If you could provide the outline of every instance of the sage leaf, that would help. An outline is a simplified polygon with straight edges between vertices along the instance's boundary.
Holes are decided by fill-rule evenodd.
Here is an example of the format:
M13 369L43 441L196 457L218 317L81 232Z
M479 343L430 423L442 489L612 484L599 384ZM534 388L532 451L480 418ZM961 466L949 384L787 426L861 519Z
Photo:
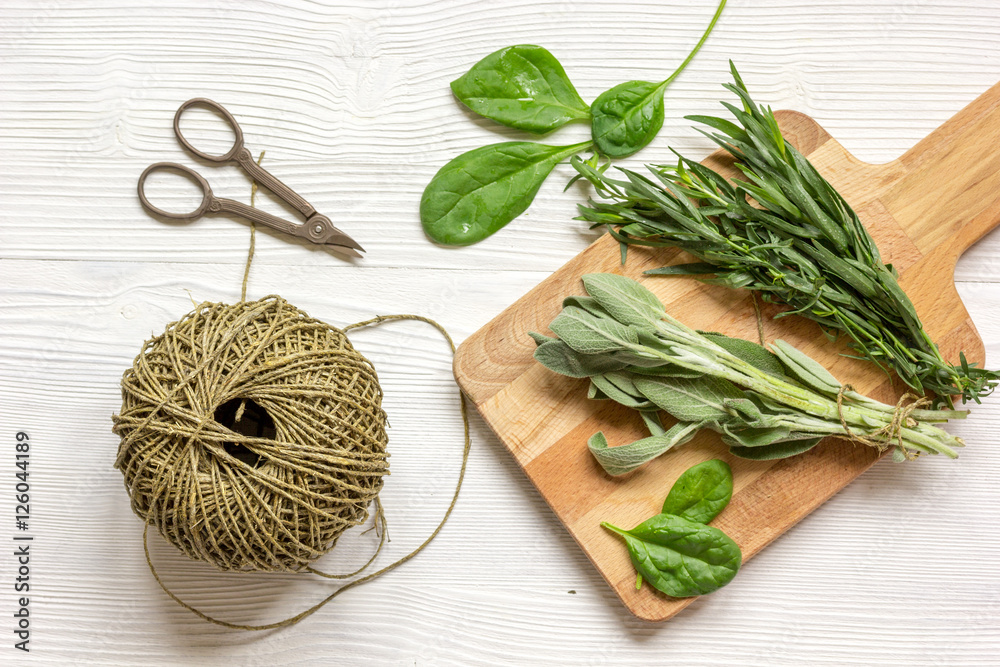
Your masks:
M590 144L586 142L569 146L551 146L530 142L506 142L474 149L455 158L441 168L426 187L421 198L420 215L424 230L433 241L448 245L469 245L490 236L523 212L530 205L546 177L560 161L587 148Z
M625 368L628 364L605 356L590 356L578 354L564 342L560 340L543 342L535 350L533 355L535 359L547 368L555 372L569 377L578 378L589 377Z
M603 319L577 307L571 306L564 309L550 325L550 329L563 341L574 350L582 354L593 355L627 349L638 344L638 335L634 329L626 325L610 319Z
M610 447L603 432L596 432L588 441L588 447L592 455L609 475L616 476L627 474L651 460L661 455L672 448L683 444L690 440L701 427L697 424L679 422L663 433L644 438L625 445Z
M775 443L770 445L754 447L730 446L730 452L737 457L752 460L771 460L785 458L803 453L812 449L823 439L819 437L800 439Z
M546 49L533 45L515 45L497 51L483 58L466 73L451 83L451 89L458 99L476 113L507 126L539 134L547 133L573 120L586 119L590 114L588 105L582 100L557 59Z
M652 292L637 282L624 276L607 273L584 274L582 280L587 291L607 313L619 322L639 326L647 326L660 320L664 313L664 305Z
M562 307L574 306L600 317L604 317L609 315L592 296L579 296L576 295L564 298Z
M775 354L786 368L788 375L797 379L806 385L823 394L836 396L840 392L841 384L826 368L794 347L782 340L777 340L770 344Z
M720 333L699 331L701 335L715 343L730 353L758 369L778 378L786 378L785 370L780 360L776 355L760 345L744 339L731 337Z
M666 431L661 422L658 411L652 410L640 410L639 413L651 435L663 435Z
M629 156L649 144L662 126L664 118L664 106L663 97L667 82L629 81L615 86L598 96L592 106L592 135L595 148L607 157L618 158Z
M684 378L636 375L633 381L638 390L653 403L679 420L689 422L711 422L730 417L725 404L726 399L743 398L744 394L730 382L711 376L705 376L698 378Z
M615 357L624 360L628 360L633 363L633 367L628 369L631 373L643 375L676 377L687 378L700 378L705 374L701 371L695 370L669 363L665 363L660 359L656 361L660 362L654 366L645 367L637 365L630 361L630 357L625 353L617 353Z
M675 597L688 597L710 593L729 583L739 570L743 558L740 549L730 537L718 529L677 516L668 514L658 514L630 530L624 530L605 522L600 525L624 537L634 567L645 581L665 594Z
M700 523L708 523L718 515L729 503L733 492L733 481L731 467L726 463L718 459L712 459L691 467L680 476L670 490L663 504L661 513L674 515Z
M632 391L613 381L612 377L623 375L618 373L605 373L607 374L596 375L591 377L592 386L605 397L627 407L635 409L646 409L655 406L643 396L632 386Z
M547 342L558 341L558 339L546 336L542 334L535 332L528 332L528 334L533 340L537 346L541 345Z
M761 424L767 419L757 404L749 398L741 398L737 399L725 399L723 403L725 408L731 413L738 416L748 424L751 425Z
M661 373L657 372L652 374L673 374L667 371L671 369L679 369L678 374L685 369L675 366L668 367L662 358L655 356L643 355L629 351L619 351L611 354L617 359L625 362L634 367L631 372L654 371L661 369L666 369ZM640 344L642 344L641 330L640 333Z
M786 426L756 427L745 427L741 424L735 428L731 427L727 424L722 425L721 438L728 445L747 448L758 448L793 439L791 429Z

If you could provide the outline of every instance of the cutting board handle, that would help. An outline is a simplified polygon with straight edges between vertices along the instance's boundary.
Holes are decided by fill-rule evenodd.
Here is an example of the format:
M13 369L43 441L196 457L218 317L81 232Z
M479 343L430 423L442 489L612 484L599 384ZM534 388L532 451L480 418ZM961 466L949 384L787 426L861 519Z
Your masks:
M907 152L895 164L903 169L903 176L887 195L890 201L886 202L917 244L925 254L931 251L951 255L955 260L968 248L1000 223L1000 82L985 92Z

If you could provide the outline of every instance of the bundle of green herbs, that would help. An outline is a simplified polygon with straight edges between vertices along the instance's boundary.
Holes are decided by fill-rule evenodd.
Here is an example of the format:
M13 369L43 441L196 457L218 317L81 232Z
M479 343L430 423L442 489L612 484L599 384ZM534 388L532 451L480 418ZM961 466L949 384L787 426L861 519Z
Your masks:
M580 219L605 227L621 243L623 263L628 245L677 246L700 260L696 263L667 266L647 272L660 275L693 275L708 283L755 290L767 301L791 307L778 316L797 314L818 322L828 333L847 332L855 352L887 369L894 369L902 380L919 393L933 392L937 403L951 405L952 394L977 401L995 388L1000 375L967 362L962 353L960 365L948 363L925 331L911 302L898 283L896 270L883 263L877 246L849 204L783 136L770 108L754 104L736 68L730 63L735 83L723 86L740 98L742 108L723 102L738 122L710 116L687 116L715 131L701 131L730 154L744 178L728 179L712 169L679 155L677 165L649 166L649 175L623 169L624 180L610 178L596 155L589 160L572 159L578 173L592 183L602 200L591 200L588 206L580 206Z
M609 399L639 411L651 435L630 444L610 447L602 431L589 438L588 446L607 473L622 475L692 438L703 427L719 433L734 455L755 460L782 458L808 451L825 436L837 436L881 448L894 447L897 461L921 454L943 454L954 459L963 441L932 424L966 417L967 411L923 409L929 401L912 396L894 406L872 400L836 380L824 367L785 341L774 341L770 350L746 340L696 331L668 315L656 295L634 280L618 275L597 273L582 277L588 296L569 296L550 327L556 338L531 333L538 345L533 356L549 369L566 376L590 378L590 399ZM668 429L660 421L659 411L669 413L679 421Z

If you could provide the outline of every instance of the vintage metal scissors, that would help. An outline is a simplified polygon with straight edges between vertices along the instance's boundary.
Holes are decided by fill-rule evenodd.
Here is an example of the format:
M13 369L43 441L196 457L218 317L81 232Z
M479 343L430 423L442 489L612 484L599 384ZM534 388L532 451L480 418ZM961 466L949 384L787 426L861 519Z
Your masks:
M266 188L302 215L305 223L296 224L236 201L216 197L205 179L192 169L176 163L162 162L151 165L144 170L138 181L138 194L143 207L148 211L169 219L194 220L208 213L229 213L291 235L307 239L313 243L327 245L339 252L359 258L364 249L349 236L334 226L328 217L318 213L308 202L254 161L249 150L245 148L242 131L234 117L218 103L205 98L194 98L183 103L176 112L173 122L174 131L181 145L190 152L205 160L218 163L236 162L258 185ZM188 213L173 213L160 209L149 202L144 191L145 181L150 174L161 169L181 172L194 180L201 188L203 195L202 203L193 211ZM203 106L220 113L235 133L235 142L231 149L223 155L211 155L197 149L183 136L180 127L180 119L184 111L193 106Z

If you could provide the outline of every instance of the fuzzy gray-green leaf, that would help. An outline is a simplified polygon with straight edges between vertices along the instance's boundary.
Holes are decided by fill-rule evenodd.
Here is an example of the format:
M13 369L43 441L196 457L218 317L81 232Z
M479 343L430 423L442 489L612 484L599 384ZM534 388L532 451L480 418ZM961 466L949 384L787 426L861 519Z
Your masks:
M589 355L601 354L628 349L638 343L638 334L633 328L607 318L602 318L575 306L565 307L550 325L550 329L563 341L577 352Z
M785 370L777 356L759 344L744 339L727 336L720 333L699 331L699 333L735 356L761 370L779 378L785 377Z
M638 390L652 402L681 421L694 422L710 422L729 417L725 404L726 399L743 398L743 392L729 382L712 376L704 376L700 378L687 378L636 376L632 379Z
M535 332L530 332L529 330L528 334L533 340L537 346L541 345L547 342L557 341L558 339L546 336L542 334Z
M731 446L753 448L768 446L775 443L789 440L792 434L791 429L786 426L754 427L745 427L741 424L735 427L728 425L724 425L721 434L723 442Z
M590 377L593 386L606 397L611 399L622 405L635 409L644 408L651 406L650 402L635 389L631 382L625 383L615 380L628 379L623 373L607 373Z
M588 377L625 368L627 364L606 356L591 356L579 354L561 340L555 340L542 343L536 348L533 355L536 360L552 371L569 377L578 378Z
M596 433L588 441L588 447L591 453L606 472L614 476L626 474L669 450L690 440L698 431L698 425L679 422L665 432L635 441L629 444L609 447L603 432Z
M636 281L623 276L607 273L591 273L583 276L582 280L587 291L599 304L619 322L641 326L649 326L662 318L664 314L664 307L661 301L649 290Z
M771 460L785 458L803 453L810 450L816 446L822 438L817 437L791 441L786 441L764 446L754 447L730 446L730 452L737 457L752 460Z
M841 383L823 366L796 348L781 340L776 340L770 345L785 367L788 374L821 393L829 395L837 395L841 388Z

